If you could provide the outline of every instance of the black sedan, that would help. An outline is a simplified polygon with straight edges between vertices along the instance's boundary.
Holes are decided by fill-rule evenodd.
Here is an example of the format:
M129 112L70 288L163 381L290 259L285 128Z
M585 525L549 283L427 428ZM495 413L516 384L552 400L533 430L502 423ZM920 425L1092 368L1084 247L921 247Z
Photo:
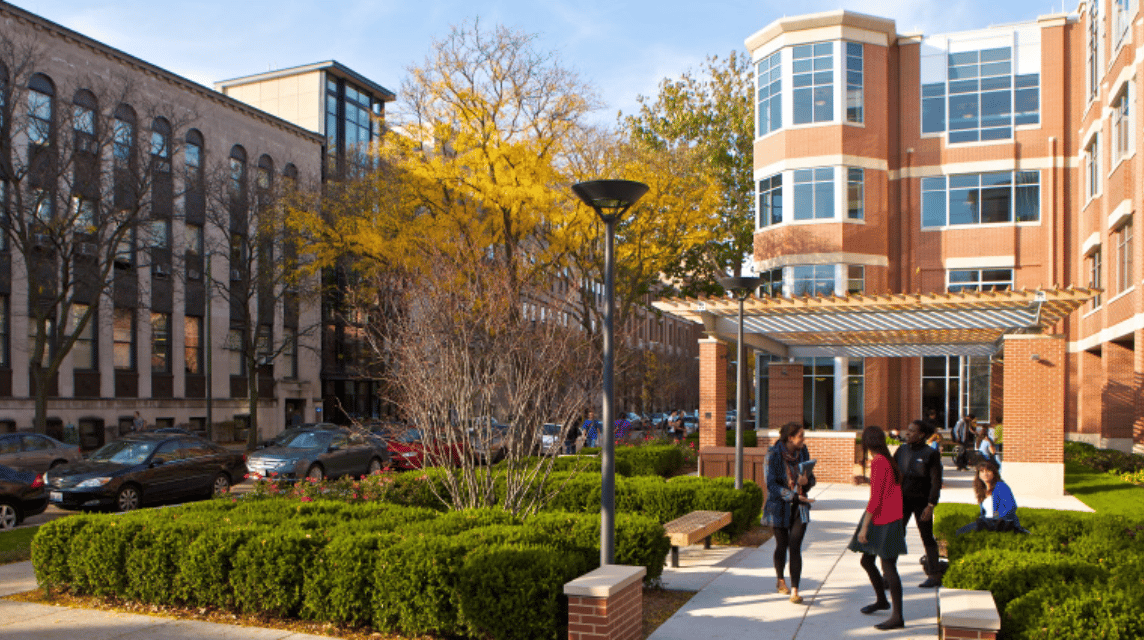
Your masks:
M379 472L389 464L390 456L385 442L372 434L341 427L333 428L317 425L312 427L298 427L285 432L270 446L252 453L247 463L251 473L258 476L272 476L287 479L307 477L315 480L346 475L361 476Z
M138 433L110 443L92 453L85 462L59 466L46 474L50 503L64 509L112 508L121 511L134 510L144 504L210 497L227 491L234 482L243 480L246 472L245 456L200 438L168 433Z
M7 530L16 527L27 517L38 515L46 509L48 502L42 476L33 473L21 471L0 464L0 530Z

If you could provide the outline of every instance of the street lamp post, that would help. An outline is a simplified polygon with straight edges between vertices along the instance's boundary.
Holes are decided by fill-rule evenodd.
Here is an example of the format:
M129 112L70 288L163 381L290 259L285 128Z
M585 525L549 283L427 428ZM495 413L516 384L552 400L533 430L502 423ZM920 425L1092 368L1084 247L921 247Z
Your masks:
M571 189L584 203L593 208L606 226L605 259L605 300L603 350L604 367L603 374L603 395L602 418L603 422L601 508L601 565L614 564L615 515L614 510L614 389L613 382L614 360L613 349L614 329L613 324L614 306L614 257L613 248L616 223L650 188L641 182L622 180L596 180L574 184Z
M744 324L744 302L758 287L761 283L761 278L748 276L726 276L716 278L720 285L734 295L739 303L737 336L736 429L735 465L735 489L741 489L743 480L743 419L746 406L746 398L744 380L744 369L745 351L743 322Z

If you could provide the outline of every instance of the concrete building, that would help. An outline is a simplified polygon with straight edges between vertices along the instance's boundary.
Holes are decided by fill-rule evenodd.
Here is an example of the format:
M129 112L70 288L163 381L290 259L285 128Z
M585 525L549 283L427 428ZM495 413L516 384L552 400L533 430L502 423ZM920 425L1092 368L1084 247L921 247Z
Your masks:
M843 11L788 17L774 22L745 40L756 68L755 176L758 194L754 258L766 282L759 293L780 296L910 293L925 294L1092 286L1104 292L1051 328L1066 343L1065 392L1003 385L1021 363L1006 362L999 344L994 355L930 355L901 358L815 356L812 348L788 352L803 368L803 419L814 425L837 429L872 424L900 427L932 407L949 426L968 409L982 421L1000 419L1009 394L1046 394L1046 410L1063 399L1063 427L1067 437L1125 450L1144 450L1144 314L1140 244L1134 240L1134 217L1142 199L1140 94L1142 29L1135 0L1082 1L1075 13L1045 16L1024 23L942 34L899 34L893 20ZM768 366L759 366L760 415L767 413Z
M60 177L35 189L45 195L35 223L54 230L64 213L111 211L120 205L122 168L141 158L154 182L146 194L147 219L123 241L115 264L114 285L72 299L77 304L97 306L90 325L79 336L52 383L48 408L49 432L60 435L66 425L76 425L85 447L95 446L131 424L136 410L149 425L203 429L209 414L217 424L247 417L245 374L233 348L234 314L225 292L211 286L205 275L235 273L226 251L204 251L220 241L219 230L209 223L214 173L229 179L231 201L255 202L281 180L317 182L322 170L322 138L310 131L9 4L0 7L0 62L4 64L5 152L20 162L39 154L90 172L91 195ZM281 306L262 314L267 338L277 344L290 340L290 348L261 367L259 418L264 435L278 432L296 410L309 422L321 416L317 338L299 328L320 321L317 305L304 304L285 313ZM0 251L0 426L7 430L31 428L34 412L30 378L30 288L41 286L40 273L29 274L14 240ZM13 174L4 188L8 218L30 214L13 203L26 201L25 185ZM100 238L92 238L78 253L98 253ZM56 255L53 269L72 264ZM67 243L75 238L69 230L57 236ZM98 199L113 192L115 204Z

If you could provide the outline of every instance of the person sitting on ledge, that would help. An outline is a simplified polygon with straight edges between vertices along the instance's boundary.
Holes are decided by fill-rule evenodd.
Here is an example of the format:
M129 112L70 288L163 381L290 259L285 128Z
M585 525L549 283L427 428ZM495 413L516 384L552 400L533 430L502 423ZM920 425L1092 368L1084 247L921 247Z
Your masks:
M957 530L957 534L979 531L1015 531L1019 533L1030 533L1021 526L1016 512L1017 506L1012 491L1001 478L998 465L992 459L977 463L974 487L976 497L981 506L980 514L977 520Z

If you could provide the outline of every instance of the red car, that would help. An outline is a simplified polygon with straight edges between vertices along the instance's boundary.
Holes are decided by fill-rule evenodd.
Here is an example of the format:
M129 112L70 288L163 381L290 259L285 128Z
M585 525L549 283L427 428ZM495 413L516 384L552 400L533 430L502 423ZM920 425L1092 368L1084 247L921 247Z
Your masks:
M439 464L443 461L455 466L460 464L462 452L464 447L463 443L457 442L451 444L443 442L436 446L432 446L426 456L426 447L421 430L416 428L408 428L394 436L386 439L390 455L391 464L398 469L412 470Z

